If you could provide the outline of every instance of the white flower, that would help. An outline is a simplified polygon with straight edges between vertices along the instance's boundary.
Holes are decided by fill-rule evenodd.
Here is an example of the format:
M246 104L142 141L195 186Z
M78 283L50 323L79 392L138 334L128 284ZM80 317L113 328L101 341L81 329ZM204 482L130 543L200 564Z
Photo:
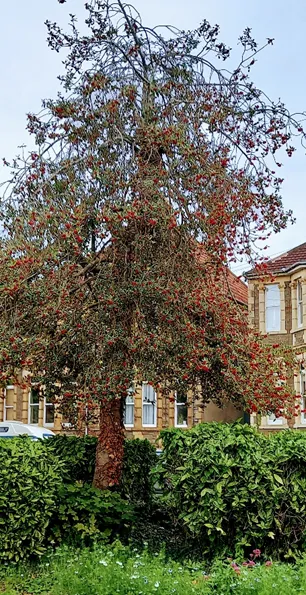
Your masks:
M123 563L119 561L116 561L116 565L117 564L122 567L123 565Z
M157 588L159 587L160 583L157 581L154 586Z
M100 560L99 563L105 566L109 565L108 564L105 560Z

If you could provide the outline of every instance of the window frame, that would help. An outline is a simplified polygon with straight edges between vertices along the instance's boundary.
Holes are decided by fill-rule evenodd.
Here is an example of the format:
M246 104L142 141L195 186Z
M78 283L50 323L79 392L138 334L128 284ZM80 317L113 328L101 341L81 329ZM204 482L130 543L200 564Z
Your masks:
M297 283L297 324L298 328L302 327L303 325L303 286L301 280L298 280Z
M153 428L157 427L157 394L155 390L147 381L143 381L142 384L142 427L149 428L147 427ZM153 419L154 419L153 423L144 423L144 407L149 407L147 406L152 406L153 408ZM151 387L154 392L154 401L150 402L144 402L144 386L148 386L149 385Z
M175 423L175 427L180 428L188 428L188 410L187 395L184 397L186 397L186 401L185 402L179 401L177 399L177 390L175 393L175 417L174 421ZM182 406L186 407L186 423L180 424L178 422L178 407L179 407Z
M281 332L281 294L279 284L274 283L274 284L265 285L265 329L267 333L270 332ZM278 323L277 328L273 328L269 327L268 329L268 318L267 313L276 309L277 307L278 314ZM278 302L277 306L273 304L269 306L269 300L268 302L269 297L268 295L272 288L277 288L278 290Z
M7 417L6 413L7 409L12 409L14 412L14 404L12 405L6 405L6 391L9 390L15 390L15 385L7 385L4 389L4 397L3 404L4 402L3 415L3 421L14 421L12 420L8 420Z

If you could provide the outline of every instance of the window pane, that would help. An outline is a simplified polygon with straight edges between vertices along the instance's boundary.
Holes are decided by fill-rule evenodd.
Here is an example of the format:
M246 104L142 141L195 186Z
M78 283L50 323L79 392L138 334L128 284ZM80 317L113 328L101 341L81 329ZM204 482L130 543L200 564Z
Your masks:
M134 425L134 405L132 404L126 404L125 411L125 417L124 421L125 425Z
M39 404L39 391L37 389L33 388L32 387L30 394L30 403L33 404Z
M179 404L185 404L187 401L187 396L186 391L177 391L176 396L176 402Z
M177 425L182 425L186 426L187 424L187 405L183 404L177 404Z
M143 425L156 425L156 393L153 387L147 383L143 383L142 388L143 413Z
M156 395L154 388L151 385L144 383L142 388L143 402L152 403L156 402L155 401Z
M30 406L30 424L38 424L39 416L39 406L37 405L32 405L34 406Z
M276 424L274 425L279 425L283 423L283 418L281 417L276 418L275 414L271 414L268 417L268 421L269 425L272 424L270 425Z
M306 379L305 370L303 369L301 369L300 374L300 389L301 395L305 395L306 393Z
M276 331L280 330L280 291L278 285L271 285L265 287L266 319L266 331Z
M143 407L143 425L154 425L155 423L155 405L153 404L144 404Z
M303 323L303 291L301 282L298 282L297 285L297 297L298 305L297 303L298 313L298 325L302 325Z
M14 421L14 411L13 407L8 407L10 408L6 408L5 413L6 422L7 421Z
M54 422L54 405L52 404L47 404L45 407L45 423L49 424L53 424Z
M14 402L14 389L8 389L7 387L5 395L5 402L6 406L13 406Z

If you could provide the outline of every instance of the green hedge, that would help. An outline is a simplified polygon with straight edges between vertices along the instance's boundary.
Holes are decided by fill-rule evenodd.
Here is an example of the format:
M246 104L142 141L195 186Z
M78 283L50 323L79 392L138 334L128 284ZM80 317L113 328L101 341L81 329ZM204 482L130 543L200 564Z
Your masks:
M186 533L186 539L192 538L201 545L203 555L210 556L247 552L257 547L267 553L276 552L284 556L294 556L296 551L304 548L306 533L306 433L289 430L267 438L248 425L208 423L199 425L188 431L169 429L162 432L163 452L158 462L155 475L163 490L162 502L170 514L174 523L180 522L181 531Z
M61 483L62 464L54 454L47 451L43 444L33 442L31 439L18 438L14 439L0 440L0 562L16 561L34 554L41 554L44 550L50 520L56 509L58 488Z
M124 446L124 455L123 466L120 489L120 493L131 502L141 507L150 505L152 503L154 488L154 481L151 472L157 461L156 448L148 440L140 439L134 439L130 440L126 440Z
M33 441L29 438L0 439L0 562L17 562L21 559L41 555L48 547L65 541L79 545L89 544L95 541L108 540L118 535L124 536L135 517L133 506L118 493L96 490L90 485L72 481L77 477L88 478L85 462L76 461L76 469L72 478L73 466L67 448L62 459L55 453L56 449L50 446L49 441ZM81 453L84 443L71 440L75 453Z
M119 489L121 495L130 501L141 506L150 504L153 493L153 480L151 475L151 471L157 461L156 448L147 440L134 439L130 440L125 440L123 466L121 482ZM72 482L79 481L85 484L91 484L93 479L94 472L97 438L92 436L81 437L61 435L57 435L44 441L45 446L58 456L64 465L64 478L65 482Z
M99 541L108 541L118 536L123 539L129 531L131 524L135 519L134 508L117 493L108 490L102 491L89 485L71 484L61 484L58 490L58 505L50 521L49 532L56 546L62 542L83 546Z
M82 437L62 435L57 434L48 439L43 441L44 446L58 456L64 465L64 477L65 481L72 482L78 481L91 484L93 479L94 474L97 438L93 436Z

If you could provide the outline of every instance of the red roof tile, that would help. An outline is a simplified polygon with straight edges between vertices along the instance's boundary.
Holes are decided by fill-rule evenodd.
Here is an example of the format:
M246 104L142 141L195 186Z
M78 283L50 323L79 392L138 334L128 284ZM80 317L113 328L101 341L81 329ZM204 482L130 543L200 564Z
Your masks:
M275 274L280 274L285 273L295 268L300 265L306 265L306 242L280 255L265 262L264 267L255 268L245 273L246 278L250 277L262 276L265 272Z
M232 298L239 303L244 305L248 305L248 288L246 284L238 277L226 266L223 267L224 277L224 290L229 293ZM208 255L203 246L199 245L196 252L198 261L201 263L209 262L210 259Z
M248 305L248 288L246 284L231 271L227 268L227 280L230 293L235 300L241 304Z

